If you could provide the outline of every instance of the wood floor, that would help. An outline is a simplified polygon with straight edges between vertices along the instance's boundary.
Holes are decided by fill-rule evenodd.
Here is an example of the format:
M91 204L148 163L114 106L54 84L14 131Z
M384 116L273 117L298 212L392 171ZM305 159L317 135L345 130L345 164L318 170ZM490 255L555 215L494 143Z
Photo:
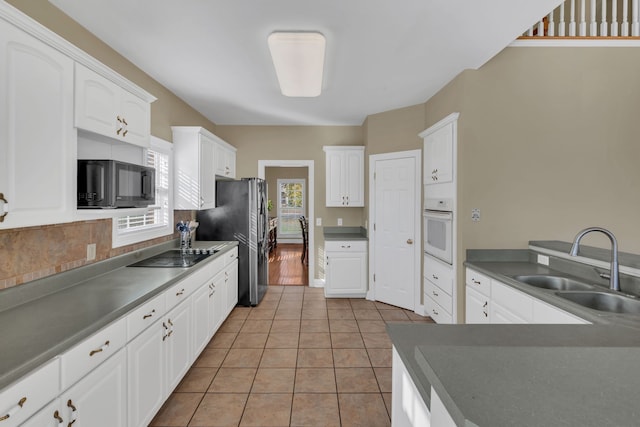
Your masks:
M269 257L269 285L295 285L304 286L308 285L308 266L301 261L302 244L285 244L279 243L277 247L272 251Z

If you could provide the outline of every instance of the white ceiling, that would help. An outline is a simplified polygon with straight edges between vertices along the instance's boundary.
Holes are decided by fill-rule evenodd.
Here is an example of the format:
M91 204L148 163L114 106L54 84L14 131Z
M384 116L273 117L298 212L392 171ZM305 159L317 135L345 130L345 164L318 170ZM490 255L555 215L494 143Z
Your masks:
M425 102L462 70L478 68L505 47L527 28L559 4L560 0L217 0L49 0L55 5L216 124L312 125L361 125L367 115ZM281 95L267 45L267 35L276 30L319 31L325 35L327 43L323 92L318 98L288 98Z

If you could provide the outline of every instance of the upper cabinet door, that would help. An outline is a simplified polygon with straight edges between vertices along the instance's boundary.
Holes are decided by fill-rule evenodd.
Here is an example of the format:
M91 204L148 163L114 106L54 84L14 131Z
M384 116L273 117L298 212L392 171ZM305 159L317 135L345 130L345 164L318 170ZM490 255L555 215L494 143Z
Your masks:
M76 72L75 111L75 125L79 128L114 138L117 137L123 130L117 131L123 126L118 126L117 123L121 89L115 84L91 70L77 63L75 67Z
M73 61L58 51L0 19L0 194L0 228L10 228L67 222L72 220L75 207L76 169L76 137L73 125Z
M76 63L75 92L76 105L75 110L75 121L76 127L121 141L145 147L149 147L150 129L150 104L117 85L106 78L82 65Z
M176 209L197 210L207 209L215 207L215 151L216 143L213 134L200 127L172 127L173 135L175 174L175 189L174 193Z
M204 135L200 135L200 156L199 160L200 186L200 205L199 209L207 209L215 207L215 174L214 170L215 152L215 144L213 140Z
M364 147L356 146L326 146L322 148L326 154L326 207L364 207Z
M450 182L453 180L453 156L454 136L454 123L449 123L433 133L425 137L424 142L424 176L425 184L434 184Z

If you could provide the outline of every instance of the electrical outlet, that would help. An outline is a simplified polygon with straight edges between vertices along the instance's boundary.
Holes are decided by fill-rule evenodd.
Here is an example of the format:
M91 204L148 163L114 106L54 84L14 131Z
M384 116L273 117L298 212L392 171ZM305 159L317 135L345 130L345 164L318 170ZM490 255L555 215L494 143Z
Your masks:
M342 226L343 225L343 221L342 218L338 218L337 220L337 224L338 226Z
M94 243L87 245L87 253L86 257L87 261L91 261L96 259L96 244Z
M322 227L322 218L316 218L316 226L320 227L321 225Z
M476 208L473 208L471 212L471 217L472 221L477 222L481 221L480 220L480 209Z
M540 264L547 266L549 265L549 257L547 256L538 254L537 257L537 262Z

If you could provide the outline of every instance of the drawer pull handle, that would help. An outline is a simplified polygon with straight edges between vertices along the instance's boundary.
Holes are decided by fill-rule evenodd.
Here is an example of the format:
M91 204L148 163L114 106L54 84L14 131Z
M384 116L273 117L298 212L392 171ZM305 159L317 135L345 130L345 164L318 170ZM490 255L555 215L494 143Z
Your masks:
M476 284L480 285L481 283L481 282L474 279L472 279L472 281L475 285Z
M346 245L345 247L345 245L341 245L341 247L347 249L351 248L351 247L350 245Z
M155 314L155 309L153 309L150 313L143 316L143 320L153 316L154 312Z
M178 292L177 291L176 296L180 296L184 294L185 289L184 288L182 289Z
M437 297L438 296L439 296L437 292L436 291L432 291L433 295Z
M439 278L439 277L433 274L432 273L432 278L436 280L440 279Z
M431 311L436 315L440 314L434 309Z
M107 349L110 343L111 342L107 340L104 345L99 348L95 350L93 350L89 353L90 357Z
M17 405L12 408L8 411L6 415L0 417L0 421L3 421L8 419L12 416L14 416L24 405L28 398L24 397L18 401Z
M58 421L59 424L63 423L63 419L62 418L59 414L59 412L60 411L56 410L53 415L53 418Z

